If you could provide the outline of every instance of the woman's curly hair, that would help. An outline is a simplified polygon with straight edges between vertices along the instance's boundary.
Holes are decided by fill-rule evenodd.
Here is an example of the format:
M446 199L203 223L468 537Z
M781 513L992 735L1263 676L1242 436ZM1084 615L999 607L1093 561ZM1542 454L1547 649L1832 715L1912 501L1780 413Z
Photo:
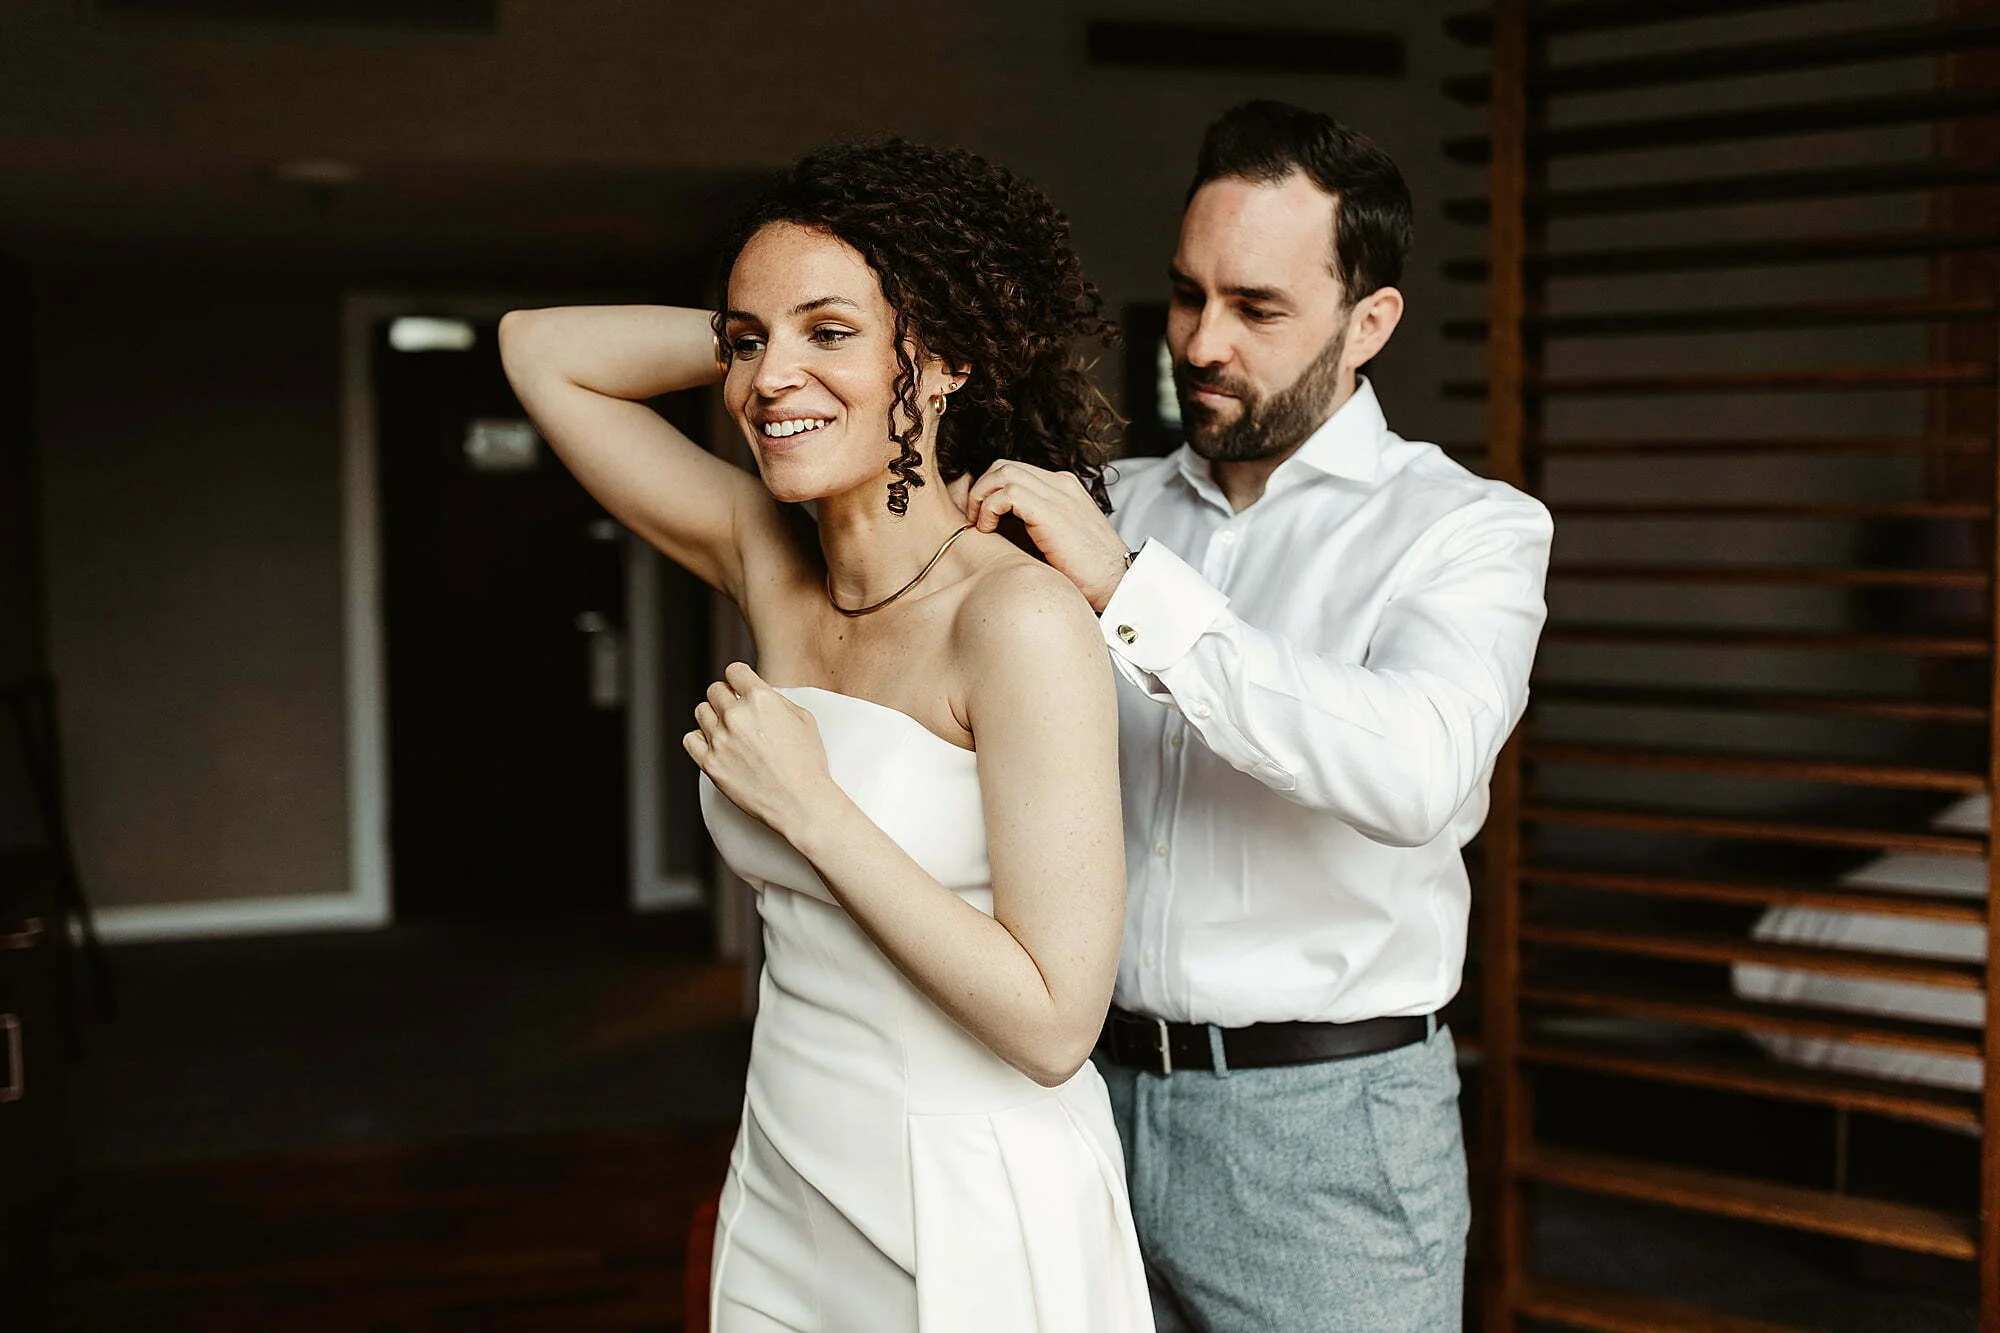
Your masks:
M890 431L902 454L890 464L889 509L904 514L910 488L923 484L917 447L928 406L917 401L918 359L925 354L971 370L936 432L939 472L947 481L1009 458L1077 475L1101 507L1109 508L1102 477L1120 421L1092 380L1078 340L1116 345L1117 332L1071 246L1069 222L1037 186L969 152L888 138L835 143L807 154L782 174L740 219L721 253L721 285L749 240L766 225L791 223L835 237L857 251L873 271L895 316L896 375ZM718 356L727 358L717 315Z

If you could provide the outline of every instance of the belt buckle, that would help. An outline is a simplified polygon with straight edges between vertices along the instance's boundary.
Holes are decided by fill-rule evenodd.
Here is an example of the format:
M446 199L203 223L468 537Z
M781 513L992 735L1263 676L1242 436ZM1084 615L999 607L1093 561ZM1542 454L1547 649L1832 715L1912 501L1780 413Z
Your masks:
M1174 1070L1171 1054L1169 1029L1166 1020L1154 1016L1153 1021L1156 1029L1157 1045L1161 1076L1170 1076Z

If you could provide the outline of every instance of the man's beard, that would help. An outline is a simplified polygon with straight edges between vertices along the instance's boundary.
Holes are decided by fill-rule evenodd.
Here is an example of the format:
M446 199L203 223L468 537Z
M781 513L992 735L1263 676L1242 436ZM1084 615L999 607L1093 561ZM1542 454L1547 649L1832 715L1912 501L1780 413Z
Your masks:
M1261 399L1248 384L1176 359L1173 371L1184 431L1193 451L1212 462L1246 462L1280 455L1298 446L1326 420L1338 389L1340 360L1345 338L1344 328L1290 386ZM1216 410L1193 399L1193 391L1200 387L1234 395L1242 407L1235 420L1224 422Z

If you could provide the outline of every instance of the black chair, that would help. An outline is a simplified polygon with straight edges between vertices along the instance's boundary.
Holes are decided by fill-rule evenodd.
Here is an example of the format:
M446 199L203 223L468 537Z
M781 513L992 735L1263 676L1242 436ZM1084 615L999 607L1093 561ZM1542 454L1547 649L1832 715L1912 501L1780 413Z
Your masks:
M115 990L109 963L99 938L77 868L67 820L56 682L52 677L37 674L0 686L0 693L11 716L28 789L43 836L37 856L51 878L55 919L46 922L60 977L61 1038L71 1053L80 1048L84 1026L77 1002L83 980L97 1018L109 1018L115 1011Z
M0 800L18 800L23 808L3 810L10 836L25 825L38 831L38 840L0 851L0 1327L25 1332L52 1326L59 1232L75 1167L68 1119L66 1067L82 1053L86 1003L108 1017L113 999L111 977L80 882L67 827L54 682L43 675L0 684L0 701L13 726L0 723Z

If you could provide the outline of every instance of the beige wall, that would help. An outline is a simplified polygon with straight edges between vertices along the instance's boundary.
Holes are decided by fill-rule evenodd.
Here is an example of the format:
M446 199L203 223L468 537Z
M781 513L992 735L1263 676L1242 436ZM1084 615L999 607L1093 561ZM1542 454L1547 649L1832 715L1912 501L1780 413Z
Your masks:
M1414 43L1411 77L1377 84L1086 70L1080 9L990 4L977 11L886 2L748 10L704 6L693 30L664 4L519 2L496 40L235 39L101 27L78 34L74 7L41 3L0 47L0 87L53 68L63 80L43 99L0 93L0 164L68 159L39 201L15 194L17 220L80 199L82 233L33 233L59 256L134 215L156 219L156 238L240 226L266 246L269 274L216 281L158 271L108 271L78 256L47 263L39 286L53 663L72 693L76 821L88 879L99 904L117 906L344 892L347 886L339 585L337 278L294 279L268 253L282 223L249 181L263 163L304 154L351 157L368 172L354 199L296 228L298 249L338 246L343 217L367 222L367 190L475 165L501 179L581 166L644 175L774 165L830 134L887 129L963 142L1038 178L1074 216L1081 248L1115 304L1157 297L1195 141L1214 112L1250 94L1286 97L1334 109L1385 138L1429 206L1438 198L1439 8L1269 4L1269 19L1401 27ZM1430 397L1428 292L1444 249L1431 225L1413 277L1419 309L1383 379L1400 378L1390 400L1415 416ZM491 261L462 266L463 281L505 289L509 269ZM202 181L199 191L176 188L176 171ZM130 165L139 150L158 156L147 171Z
M51 664L65 691L71 806L83 876L98 906L346 892L335 294L326 284L97 267L43 272L35 290Z
M0 235L46 252L38 285L51 657L72 692L73 794L87 877L100 903L147 904L344 891L346 872L339 576L337 294L364 266L341 267L343 237L368 224L375 247L428 216L378 201L429 182L456 191L416 243L450 263L454 225L484 182L514 184L576 170L657 183L704 171L771 166L832 133L888 129L968 144L1037 178L1071 214L1085 259L1115 305L1157 297L1197 136L1215 112L1249 95L1280 97L1331 111L1380 139L1401 161L1418 201L1418 243L1405 284L1411 313L1375 374L1394 425L1419 439L1476 437L1480 408L1440 397L1439 383L1479 373L1478 349L1443 342L1438 322L1480 309L1479 290L1446 286L1438 265L1481 250L1481 233L1441 221L1444 198L1483 190L1481 173L1447 164L1438 141L1480 128L1480 115L1443 99L1439 82L1479 63L1440 30L1455 1L1255 0L1230 7L1227 20L1398 30L1409 44L1409 73L1396 82L1089 69L1082 58L1085 17L1220 18L1214 4L1177 0L951 6L879 0L755 7L665 5L657 0L510 0L498 38L239 37L97 23L70 0L25 0L0 18ZM1787 403L1621 402L1562 409L1557 429L1682 429L1681 413L1737 414L1769 429L1773 409L1799 429L1892 428L1919 408L1908 401L1821 398ZM1564 352L1558 368L1574 374L1706 364L1886 359L1907 346L1778 335L1691 348L1622 343ZM267 256L288 248L322 276L204 279L198 267L105 270L103 258L136 229L162 246L254 232ZM1579 226L1563 240L1587 246L1749 227L1902 224L1903 204L1878 200L1780 219L1751 212ZM361 164L364 180L335 210L309 216L259 182L271 161L335 155ZM1737 279L1693 285L1676 276L1561 292L1572 304L1758 299ZM1697 492L1725 482L1686 467L1669 474L1551 478L1574 493ZM1795 145L1751 144L1662 164L1682 169L1769 169L1793 162ZM599 201L605 250L623 255L657 235L611 192ZM1842 275L1824 269L1771 283L1876 283L1881 295L1922 285L1919 268ZM1759 27L1855 21L1882 7L1850 2L1758 16ZM449 279L466 291L510 288L508 261L471 257ZM1822 494L1870 492L1903 479L1863 468L1820 482ZM1600 104L1619 115L1677 104L1666 94ZM1850 161L1898 143L1879 134L1842 140ZM1807 483L1777 464L1758 483L1785 494ZM1625 536L1577 531L1558 539L1568 552ZM1714 537L1747 558L1759 549L1741 528ZM1788 597L1757 604L1781 618L1813 610ZM1582 171L1627 172L1649 164L1600 159ZM1924 78L1916 64L1877 79ZM548 244L575 251L575 227Z

